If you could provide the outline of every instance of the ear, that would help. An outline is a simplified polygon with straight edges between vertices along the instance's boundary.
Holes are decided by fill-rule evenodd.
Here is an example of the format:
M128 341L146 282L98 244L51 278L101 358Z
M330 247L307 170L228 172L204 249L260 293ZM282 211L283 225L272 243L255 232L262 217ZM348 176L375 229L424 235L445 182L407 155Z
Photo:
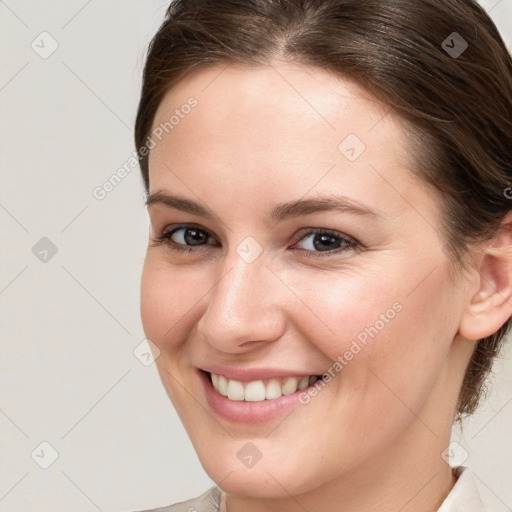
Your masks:
M466 339L477 340L487 337L495 333L512 315L512 212L510 212L502 222L498 232L491 242L484 245L479 267L475 275L474 285L468 295L468 301L462 315L458 333Z

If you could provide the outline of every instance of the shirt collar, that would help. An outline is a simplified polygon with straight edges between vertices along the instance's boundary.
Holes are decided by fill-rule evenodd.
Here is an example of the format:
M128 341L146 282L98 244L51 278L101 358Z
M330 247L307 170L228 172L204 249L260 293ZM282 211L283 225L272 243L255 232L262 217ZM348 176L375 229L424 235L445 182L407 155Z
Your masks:
M438 510L438 512L484 512L484 507L472 472L470 468L466 466L458 466L453 468L454 473L458 478L453 488Z

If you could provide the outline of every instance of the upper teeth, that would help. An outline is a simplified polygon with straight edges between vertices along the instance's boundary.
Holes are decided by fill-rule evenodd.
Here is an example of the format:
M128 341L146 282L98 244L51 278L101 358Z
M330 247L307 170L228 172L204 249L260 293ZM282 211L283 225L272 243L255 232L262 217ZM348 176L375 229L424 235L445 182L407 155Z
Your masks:
M223 376L210 373L213 386L219 393L231 400L240 401L262 401L266 399L273 399L281 397L283 395L289 395L305 388L318 379L314 376L290 377L278 379L272 378L265 382L261 380L252 381L244 383L236 380L228 379Z

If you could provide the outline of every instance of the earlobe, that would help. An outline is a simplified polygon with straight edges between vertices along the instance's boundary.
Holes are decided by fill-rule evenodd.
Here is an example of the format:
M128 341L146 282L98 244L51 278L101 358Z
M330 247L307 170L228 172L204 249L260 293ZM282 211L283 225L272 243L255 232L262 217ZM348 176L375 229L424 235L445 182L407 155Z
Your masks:
M475 340L487 337L498 331L501 326L505 324L512 315L512 213L505 217L498 232L490 244L484 244L478 273L475 277L477 290L473 289L468 297L468 302L462 316L459 328L459 334L465 338Z

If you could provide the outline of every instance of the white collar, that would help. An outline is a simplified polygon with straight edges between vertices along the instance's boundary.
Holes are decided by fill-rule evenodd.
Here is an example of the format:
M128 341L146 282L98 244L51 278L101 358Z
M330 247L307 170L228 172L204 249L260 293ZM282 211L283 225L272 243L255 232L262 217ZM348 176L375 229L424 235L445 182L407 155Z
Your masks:
M453 488L437 512L484 512L484 507L472 472L470 468L466 466L459 466L451 469L458 478Z

